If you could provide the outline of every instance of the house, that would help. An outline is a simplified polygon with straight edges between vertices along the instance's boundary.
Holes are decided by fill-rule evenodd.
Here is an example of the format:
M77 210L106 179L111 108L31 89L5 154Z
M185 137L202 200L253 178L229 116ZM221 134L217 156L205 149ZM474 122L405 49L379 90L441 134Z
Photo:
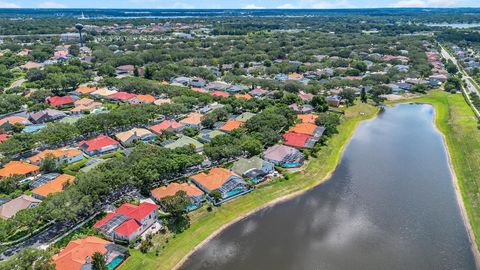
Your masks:
M210 83L205 87L207 90L214 91L216 90L223 91L227 90L230 86L230 85L224 82L216 81L217 82L212 82Z
M212 90L211 95L217 97L222 97L226 98L230 96L230 94L226 92L217 90L214 91L213 92Z
M126 102L136 97L136 96L137 95L126 92L120 91L107 96L108 99L113 101L122 102Z
M36 133L40 131L46 127L46 125L44 124L36 124L34 125L29 125L22 129L21 133L29 133L31 134Z
M274 164L270 162L264 160L258 157L253 157L248 159L244 158L241 158L233 164L231 170L238 175L242 176L242 177L251 179L255 184L260 182L264 180L266 176L274 171Z
M109 98L107 97L114 94L118 91L114 90L110 90L106 88L101 88L89 94L95 97L102 98Z
M41 201L31 196L25 195L20 195L20 196L1 205L0 206L0 218L5 220L10 218L16 215L21 210L35 207L41 203Z
M125 146L129 146L138 141L147 142L148 142L152 141L156 139L156 135L149 131L149 130L142 128L134 128L132 129L124 132L118 133L115 135L118 140L121 144Z
M260 97L265 95L269 92L268 91L260 88L256 88L252 90L248 93L252 96L255 97Z
M313 106L312 106L308 104L300 105L296 104L292 104L288 106L295 112L298 114L309 114L313 112Z
M203 150L203 144L198 141L194 139L184 135L180 135L179 137L180 138L175 141L166 141L162 143L162 146L169 149L175 149L181 147L193 146L195 150L195 152L202 152Z
M251 95L247 94L242 94L239 93L234 95L235 97L235 98L239 99L250 100L253 98Z
M329 106L334 107L339 107L341 104L341 98L337 95L326 96L325 100Z
M43 66L43 64L35 62L29 61L23 65L22 65L19 67L26 70L37 69L41 69Z
M181 86L188 86L190 83L192 79L188 77L179 76L181 77L178 77L174 78L169 82L172 84L180 85Z
M72 106L76 100L77 98L73 96L61 96L63 97L57 96L51 96L53 97L49 97L45 100L51 105L57 107Z
M300 99L305 102L308 102L312 100L314 96L313 94L309 93L305 93L304 91L300 91L299 94Z
M0 134L0 144L6 141L10 138L10 135L8 134Z
M57 159L58 159L59 163L64 163L69 164L77 162L82 160L83 158L83 153L79 150L75 148L59 148L61 149L49 150L44 150L33 156L28 158L27 160L32 164L39 166L44 159L49 156L51 156Z
M93 227L110 239L126 241L130 242L134 240L143 233L156 222L158 215L158 206L152 203L144 202L137 205L139 206L128 203L123 204L113 212L108 213L106 217L96 222Z
M222 127L221 126L219 130L225 132L230 132L234 130L242 127L245 123L245 122L234 119L229 119Z
M200 128L201 126L201 120L203 116L202 114L194 112L192 112L185 118L179 121L182 124L188 127L195 128Z
M264 151L263 155L265 160L277 165L287 168L298 167L302 165L304 161L304 157L302 153L298 150L294 148L288 146L282 145L277 144L268 148L268 149Z
M289 129L289 132L292 132L300 134L305 134L313 137L318 138L322 136L325 129L324 127L320 127L314 124L308 123L299 123Z
M0 119L0 129L5 130L10 130L12 126L18 123L22 125L30 125L32 124L27 118L19 116L10 116L8 117L7 117Z
M115 68L116 75L133 75L135 71L135 67L132 65L123 65Z
M300 149L307 148L313 148L316 143L318 142L318 138L316 138L310 135L292 132L288 132L283 135L285 145L297 148L302 148Z
M251 89L247 86L241 85L234 85L232 86L231 86L227 88L227 92L234 93L242 92L243 91L247 91Z
M32 192L32 196L38 199L43 199L47 197L49 195L54 193L63 192L66 185L69 184L73 184L75 177L67 174L62 174L57 177L35 188L30 192Z
M133 98L128 101L132 104L150 104L155 102L155 97L151 95L147 94L145 95L137 95Z
M208 173L204 173L204 172L191 176L192 181L202 190L206 193L209 194L215 191L219 191L221 195L220 201L213 202L216 204L224 202L244 194L248 193L250 189L247 183L240 177L227 169L221 168L212 168Z
M40 169L38 166L23 162L19 161L11 161L7 163L0 170L0 178L13 176L14 175L20 175L26 178L29 177L34 176L38 174Z
M30 114L29 117L32 122L37 124L55 121L63 118L67 116L64 112L57 110L48 108L48 109L43 110Z
M201 88L206 86L206 84L205 80L204 80L200 78L194 78L190 81L189 86L197 88Z
M235 118L238 121L242 122L246 122L256 115L256 114L249 112L245 112Z
M109 137L104 135L101 135L97 137L89 140L81 141L78 146L82 151L88 155L92 156L97 155L102 155L117 151L119 147L119 143L113 139Z
M206 130L201 130L198 136L198 140L203 143L207 143L212 141L212 139L218 136L226 134L224 132L217 130L208 130L204 129Z
M163 199L167 197L176 195L180 191L184 191L191 200L191 205L187 206L187 211L191 211L196 209L201 206L205 196L203 191L198 188L194 185L189 183L171 183L166 186L164 186L151 190L151 194L154 199L160 203Z
M74 91L74 92L80 95L88 95L98 90L98 88L97 87L81 86Z
M162 122L153 126L149 127L149 129L153 132L158 135L161 135L163 131L168 131L178 133L182 131L185 127L183 124L181 124L174 120L166 120Z
M160 105L164 104L168 104L172 103L171 99L165 98L161 98L163 99L158 99L154 101L154 104L159 106Z
M306 123L315 124L316 120L318 117L318 115L312 114L300 114L296 116L301 122L302 123Z
M219 109L224 107L224 105L217 102L214 102L207 105L200 109L199 110L200 113L204 114L214 110Z
M304 78L305 77L301 74L297 73L292 73L288 74L288 80L300 80Z
M91 99L87 98L83 98L74 102L75 107L72 109L71 110L72 113L77 114L85 112L90 112L101 109L103 104L101 102L97 102Z
M89 236L85 238L73 240L69 242L67 246L57 254L52 257L52 260L55 265L55 270L93 270L92 261L93 254L99 252L104 258L108 269L114 269L124 261L128 254L128 250L121 246L100 238L93 236Z
M209 93L209 91L201 88L192 87L191 90L195 92L202 93Z

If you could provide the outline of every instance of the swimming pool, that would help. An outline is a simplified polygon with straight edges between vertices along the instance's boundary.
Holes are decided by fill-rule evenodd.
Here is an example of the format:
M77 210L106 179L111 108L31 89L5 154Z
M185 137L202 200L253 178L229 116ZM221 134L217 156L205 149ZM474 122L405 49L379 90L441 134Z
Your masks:
M108 270L109 269L112 270L119 266L123 261L124 261L125 257L121 255L116 257L107 265Z

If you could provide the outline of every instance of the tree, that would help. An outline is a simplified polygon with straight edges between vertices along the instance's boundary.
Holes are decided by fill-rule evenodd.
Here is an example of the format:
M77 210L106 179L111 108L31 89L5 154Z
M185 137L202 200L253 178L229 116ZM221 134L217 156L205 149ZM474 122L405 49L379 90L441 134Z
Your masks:
M250 157L260 154L263 150L263 146L261 141L260 140L249 137L247 139L246 137L244 141L242 144L242 149L247 152Z
M108 270L108 268L106 264L106 262L102 254L98 252L95 252L92 256L92 270Z
M170 230L177 233L184 231L189 225L189 218L186 214L186 210L188 206L192 203L185 191L178 191L175 195L166 197L162 201L163 209L167 212L171 214L168 224Z
M317 95L313 97L310 104L314 107L316 111L320 112L324 112L328 110L328 105L323 96L321 95Z
M216 202L220 202L221 198L222 200L222 195L220 191L219 190L215 190L211 192L210 192L209 196Z
M52 262L50 252L44 250L32 248L25 248L8 260L0 262L0 269L19 270L33 269L48 270L54 270L55 266Z
M343 99L346 100L347 105L349 106L354 105L354 103L356 96L355 91L352 89L346 89L342 90L339 96Z
M316 118L316 123L317 125L325 127L325 130L324 135L328 137L334 134L338 133L337 127L340 123L340 119L339 114L326 112L327 113L320 113L317 119Z
M361 96L360 98L362 103L366 103L367 102L367 98L366 91L363 87L361 91Z
M447 71L451 74L455 74L458 73L458 69L456 65L450 60L448 60L446 67Z

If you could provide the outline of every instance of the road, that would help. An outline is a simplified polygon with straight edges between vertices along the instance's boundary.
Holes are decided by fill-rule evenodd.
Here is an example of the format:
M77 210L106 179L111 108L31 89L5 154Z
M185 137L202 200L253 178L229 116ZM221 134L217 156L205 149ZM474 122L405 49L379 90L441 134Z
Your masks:
M21 79L17 80L11 84L11 86L7 88L7 90L10 89L14 88L19 87L25 82L28 80L25 79Z

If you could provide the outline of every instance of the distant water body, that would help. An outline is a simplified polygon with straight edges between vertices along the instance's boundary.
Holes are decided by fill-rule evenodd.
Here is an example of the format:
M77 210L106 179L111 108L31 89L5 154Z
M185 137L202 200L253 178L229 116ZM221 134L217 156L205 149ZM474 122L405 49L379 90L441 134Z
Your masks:
M402 104L387 109L374 120L365 122L359 126L346 149L341 162L329 181L296 198L262 210L229 227L193 254L181 269L187 270L214 269L240 270L247 269L282 269L363 270L382 269L397 270L428 269L443 270L460 269L465 270L476 269L468 237L456 200L446 155L441 136L433 126L433 108L429 105Z
M470 23L466 24L462 23L434 23L430 24L426 24L427 26L434 27L448 27L456 29L464 29L480 27L480 23Z

